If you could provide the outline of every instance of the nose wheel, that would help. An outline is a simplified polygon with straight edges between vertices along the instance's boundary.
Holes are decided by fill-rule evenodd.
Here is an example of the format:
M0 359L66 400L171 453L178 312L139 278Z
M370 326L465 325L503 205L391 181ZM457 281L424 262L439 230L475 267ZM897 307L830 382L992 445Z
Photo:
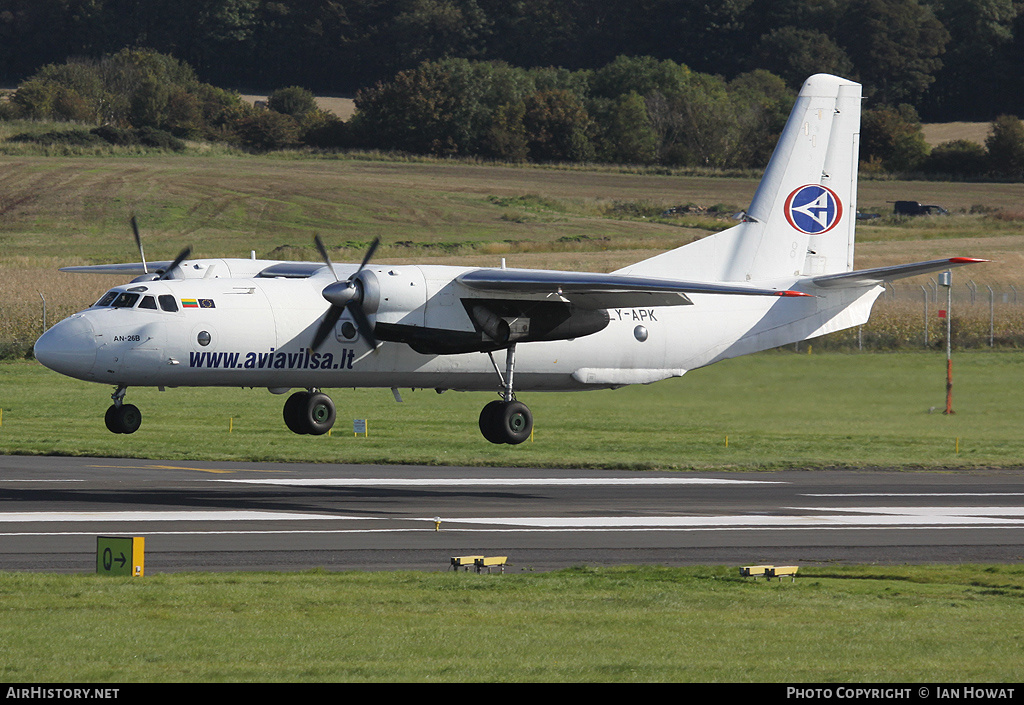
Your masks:
M336 418L336 411L333 401L325 394L314 389L293 394L289 397L284 406L283 415L286 426L296 434L322 435L328 432L334 425Z
M481 411L479 419L479 427L484 438L494 444L519 444L530 438L533 428L533 418L530 409L523 403L515 400L512 386L515 357L515 345L513 344L506 350L506 372L503 378L492 355L488 353L504 389L502 399L490 402Z
M122 403L127 387L118 387L112 396L114 402L107 410L105 414L105 424L109 431L116 434L131 434L138 430L141 425L142 417L140 410L135 405Z

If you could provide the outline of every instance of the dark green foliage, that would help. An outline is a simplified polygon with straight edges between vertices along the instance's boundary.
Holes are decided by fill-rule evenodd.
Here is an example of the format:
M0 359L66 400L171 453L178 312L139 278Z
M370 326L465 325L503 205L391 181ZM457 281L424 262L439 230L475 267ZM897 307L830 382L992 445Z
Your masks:
M934 81L935 74L942 65L940 58L950 38L949 33L927 4L914 0L849 0L839 21L837 38L846 49L865 88L865 94L878 104L895 105L902 103L917 104Z
M299 119L317 109L315 98L312 92L297 85L276 90L268 96L268 109Z
M34 134L26 133L15 135L9 139L14 142L30 142L42 145L88 147L105 145L105 139L85 129L74 129L72 130L56 130Z
M235 128L236 133L242 145L256 151L267 151L298 146L298 123L290 116L272 111L253 112L238 122Z
M864 110L862 117L861 140L861 159L870 162L877 162L890 171L910 171L920 167L928 153L928 148L923 136L919 119L911 106L903 104L898 108L883 106L873 110Z
M166 131L151 127L133 128L119 128L108 124L91 130L78 129L66 130L55 130L34 134L27 133L16 135L10 139L15 142L30 142L43 145L58 146L94 147L107 145L126 146L143 146L174 151L183 151L186 144Z
M64 64L71 57L113 56L127 47L147 47L195 67L203 82L265 89L297 83L318 93L352 94L420 64L458 58L527 67L550 66L595 71L622 55L647 56L654 62L670 61L731 81L742 72L762 69L778 74L794 89L809 73L834 72L862 81L875 104L911 103L927 120L986 120L1001 112L1024 113L1024 75L1019 70L1024 47L1022 3L1012 0L726 0L712 3L658 0L294 0L285 3L259 0L195 0L132 2L121 0L5 0L0 7L0 85L22 82L44 66ZM629 90L616 89L613 97L595 85L595 95L612 98ZM645 98L652 86L632 87Z
M302 144L311 147L325 149L338 149L352 146L352 140L351 131L346 123L332 114L318 110L314 110L305 114L299 122L299 139Z
M853 65L847 53L826 33L813 29L784 26L773 30L762 36L756 48L756 65L783 78L791 88L798 89L807 77L816 73L829 73L842 76L853 76Z
M362 146L444 156L477 155L511 161L563 162L598 161L724 167L759 167L765 164L792 105L793 95L781 79L765 71L749 72L728 83L718 77L697 73L678 63L643 57L619 57L597 71L569 71L562 69L517 69L504 65L455 59L426 63L357 94L353 131Z
M989 158L990 169L997 176L1017 180L1024 178L1024 123L1017 117L1003 114L992 123L992 131L986 142Z
M988 155L986 149L977 143L966 140L955 140L938 145L932 149L922 165L922 170L928 173L943 176L959 178L970 178L984 175L988 170Z

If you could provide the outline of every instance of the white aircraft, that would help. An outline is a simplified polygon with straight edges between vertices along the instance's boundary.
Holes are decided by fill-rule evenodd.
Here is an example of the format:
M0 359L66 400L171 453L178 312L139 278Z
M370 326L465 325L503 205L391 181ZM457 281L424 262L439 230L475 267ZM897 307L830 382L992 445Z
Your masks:
M266 387L277 395L298 387L284 405L284 424L299 434L325 434L335 421L335 406L322 387L368 387L397 388L494 391L501 395L483 408L478 421L483 437L494 443L520 443L531 435L533 418L515 392L598 389L657 382L715 362L811 338L865 323L883 282L985 260L957 257L853 272L861 86L823 73L806 80L750 206L737 226L609 274L497 268L371 264L377 241L358 265L332 264L319 238L315 239L324 263L229 259L190 259L187 248L174 261L147 264L139 242L142 263L70 267L62 271L138 274L129 284L111 289L92 306L54 325L36 341L35 356L42 364L65 375L115 386L105 425L114 433L134 433L142 421L138 408L123 401L128 386L207 386Z

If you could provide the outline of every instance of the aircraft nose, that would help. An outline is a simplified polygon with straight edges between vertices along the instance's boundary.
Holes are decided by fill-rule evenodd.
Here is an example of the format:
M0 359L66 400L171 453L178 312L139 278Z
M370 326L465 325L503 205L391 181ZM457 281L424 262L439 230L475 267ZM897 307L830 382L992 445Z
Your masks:
M92 379L92 371L96 361L97 349L94 327L85 316L75 315L58 323L45 332L35 343L34 352L36 359L46 367L66 375L87 380Z

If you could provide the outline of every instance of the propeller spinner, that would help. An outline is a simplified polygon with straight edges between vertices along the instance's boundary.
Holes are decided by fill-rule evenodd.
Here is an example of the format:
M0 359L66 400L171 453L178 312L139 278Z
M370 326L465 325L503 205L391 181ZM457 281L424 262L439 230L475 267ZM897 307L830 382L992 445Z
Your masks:
M376 348L378 344L373 328L363 307L364 299L364 286L359 277L360 272L365 268L378 247L380 239L376 237L368 249L358 269L348 279L343 281L338 278L326 249L318 234L313 236L317 249L335 278L335 282L326 286L322 292L323 297L331 304L315 334L311 347L315 350L323 343L345 310L349 311L359 332L372 347Z

